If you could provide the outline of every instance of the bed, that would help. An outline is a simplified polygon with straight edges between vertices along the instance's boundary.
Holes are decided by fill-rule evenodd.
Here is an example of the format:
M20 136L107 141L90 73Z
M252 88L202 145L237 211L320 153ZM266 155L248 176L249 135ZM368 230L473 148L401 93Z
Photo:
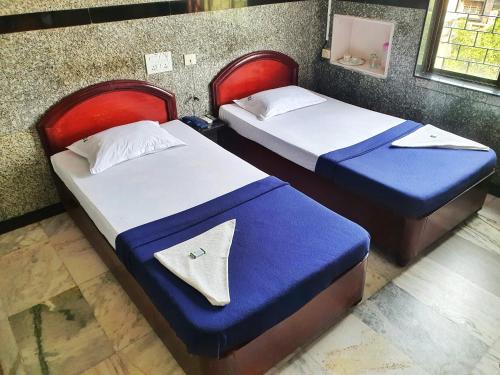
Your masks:
M53 168L54 181L67 210L187 374L255 374L262 373L336 322L362 298L369 236L361 227L338 215L299 192L286 183L259 170L223 149L176 119L175 95L145 82L120 80L101 83L81 90L61 100L44 115L37 126L47 155ZM229 279L231 287L231 302L223 307L211 306L202 295L161 266L153 256L155 251L171 247L231 218L236 219L237 225L229 259ZM100 174L90 176L87 161L64 148L73 142L112 127L144 119L159 121L172 134L188 145L148 155L119 164Z
M327 97L325 102L296 110L262 121L231 101L262 91L298 84L298 64L288 56L274 51L258 51L243 56L222 69L211 83L212 106L219 118L229 124L230 130L226 131L224 144L227 149L267 172L289 181L292 185L327 206L365 227L371 235L374 244L403 266L414 259L433 243L482 207L487 193L487 178L494 172L496 157L493 151L479 152L466 150L402 149L390 147L391 141L410 133L422 125L413 122L358 107Z

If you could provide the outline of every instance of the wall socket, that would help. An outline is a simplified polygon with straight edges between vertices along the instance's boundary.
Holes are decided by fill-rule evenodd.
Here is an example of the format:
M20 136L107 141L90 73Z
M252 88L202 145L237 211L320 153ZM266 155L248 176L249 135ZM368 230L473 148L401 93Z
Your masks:
M147 73L148 75L171 71L173 70L172 57L171 53L169 50L168 52L164 52L149 54L145 54L145 60Z
M326 59L330 59L331 55L331 50L328 48L323 48L322 51L322 58Z
M185 66L195 65L197 62L196 58L196 54L185 54L184 56L184 60Z

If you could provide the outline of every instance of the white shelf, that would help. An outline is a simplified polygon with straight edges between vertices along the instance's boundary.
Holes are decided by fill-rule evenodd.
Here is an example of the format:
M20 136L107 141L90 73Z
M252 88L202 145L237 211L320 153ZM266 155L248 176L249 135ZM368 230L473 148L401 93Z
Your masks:
M333 65L339 66L349 70L357 71L362 73L365 74L380 78L386 78L387 74L384 67L380 66L376 68L372 68L370 67L368 62L366 62L362 65L356 66L350 66L342 64L338 62L332 62Z
M379 78L387 78L390 60L394 30L394 24L389 22L372 19L335 14L333 21L332 34L331 57L330 61L333 65L340 66L346 69L356 71ZM366 63L359 66L349 66L341 64L337 61L347 54L365 59ZM379 59L380 65L376 68L371 68L369 62L371 53L376 53ZM388 43L388 47L386 51L384 49L384 43Z

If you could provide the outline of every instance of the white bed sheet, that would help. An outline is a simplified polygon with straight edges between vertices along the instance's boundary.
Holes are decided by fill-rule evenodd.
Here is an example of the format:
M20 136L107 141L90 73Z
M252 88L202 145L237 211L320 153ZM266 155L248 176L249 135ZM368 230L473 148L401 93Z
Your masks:
M403 119L380 113L345 103L341 101L321 95L328 100L323 103L296 110L261 121L251 113L234 104L222 105L219 111L219 117L226 122L240 135L257 143L269 149L287 159L314 172L318 157L326 153L347 147L363 141L402 123Z
M228 152L178 120L164 124L169 132L186 143L186 146L181 146L145 156L119 164L99 174L90 175L87 160L69 151L64 151L52 156L51 161L56 173L75 196L101 232L114 248L117 234L132 228L188 209L213 199L268 176L268 175Z

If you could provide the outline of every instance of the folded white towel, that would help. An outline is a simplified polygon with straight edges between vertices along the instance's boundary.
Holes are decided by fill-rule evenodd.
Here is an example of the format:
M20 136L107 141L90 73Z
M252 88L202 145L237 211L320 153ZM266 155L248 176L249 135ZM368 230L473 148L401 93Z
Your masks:
M398 147L417 148L437 148L456 149L479 150L485 151L489 149L488 147L479 143L446 131L431 125L426 125L406 136L393 142L392 146Z
M219 306L227 305L230 301L228 274L228 258L236 224L236 220L232 219L221 224L199 235L179 244L154 254L155 258L170 271L204 295L212 305ZM199 255L194 259L191 253Z

